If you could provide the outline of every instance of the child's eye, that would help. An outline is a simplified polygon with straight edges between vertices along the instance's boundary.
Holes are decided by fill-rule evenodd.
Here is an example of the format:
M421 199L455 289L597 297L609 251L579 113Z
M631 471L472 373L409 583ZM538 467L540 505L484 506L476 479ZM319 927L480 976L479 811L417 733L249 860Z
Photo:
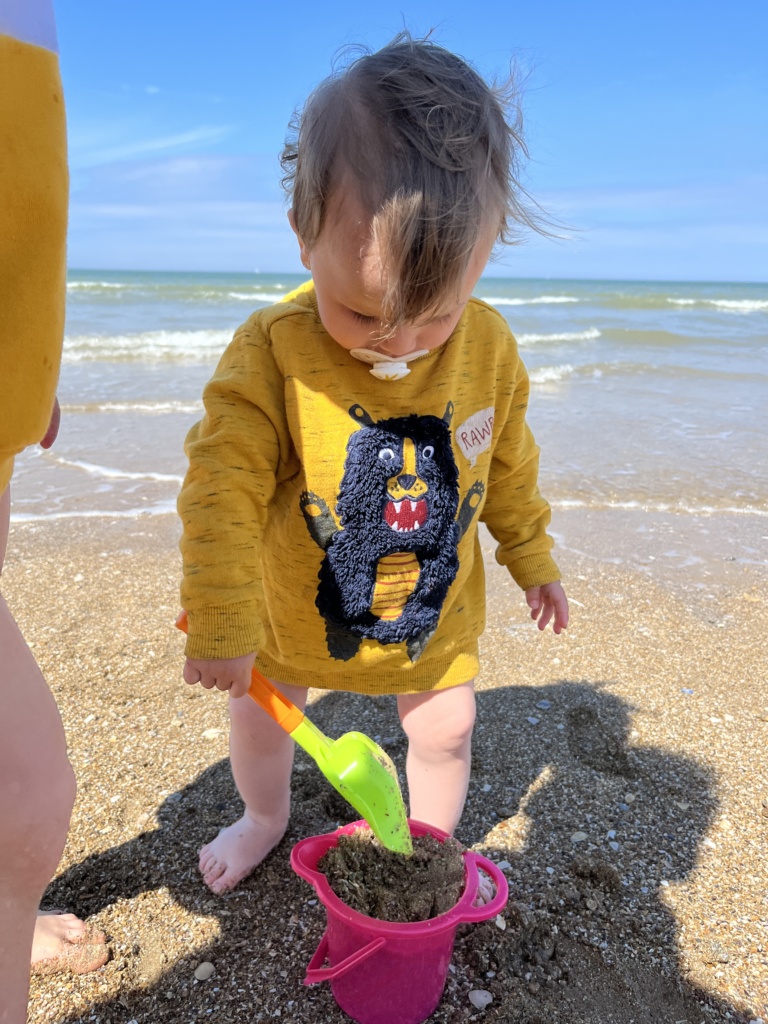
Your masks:
M370 316L365 315L360 313L353 310L349 310L350 314L359 322L367 325L375 323L377 318Z

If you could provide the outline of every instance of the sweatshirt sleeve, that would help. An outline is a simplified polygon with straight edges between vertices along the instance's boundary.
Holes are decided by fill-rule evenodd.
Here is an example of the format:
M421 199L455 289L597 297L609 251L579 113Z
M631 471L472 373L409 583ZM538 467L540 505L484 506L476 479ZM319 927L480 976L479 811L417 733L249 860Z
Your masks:
M272 356L271 346L258 330L247 325L238 331L204 392L205 416L189 433L185 447L190 465L177 503L184 528L180 546L183 560L182 605L190 616L186 656L203 659L233 658L258 650L264 641L261 614L263 598L261 550L268 506L274 495L280 467L288 461L290 441L283 404L284 382Z
M560 573L550 553L553 543L546 531L550 520L550 507L539 493L538 484L539 451L525 418L530 388L528 375L522 362L517 359L514 386L505 422L495 447L489 474L487 494L482 517L497 543L496 560L506 566L517 584L524 590L560 579Z
M15 454L44 437L51 416L60 365L64 323L68 182L64 104L55 46L55 30L50 2L11 0L0 13L0 371L0 493L8 486Z

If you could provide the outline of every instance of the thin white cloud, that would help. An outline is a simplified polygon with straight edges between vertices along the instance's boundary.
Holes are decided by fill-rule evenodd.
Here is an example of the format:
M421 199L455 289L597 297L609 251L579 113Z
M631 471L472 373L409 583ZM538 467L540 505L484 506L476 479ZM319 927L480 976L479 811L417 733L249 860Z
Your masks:
M229 201L272 201L281 199L278 162L275 154L212 154L193 151L187 153L169 154L108 163L86 168L73 169L71 194L73 202L130 205L197 203L225 198Z
M634 185L622 186L608 185L569 190L550 190L542 194L540 198L545 209L564 215L635 211L644 213L656 211L678 215L684 211L699 211L707 221L712 212L728 208L755 211L754 203L765 208L768 192L768 176L754 175L741 180L713 183L692 183L645 187Z
M229 126L201 126L189 131L153 139L141 139L109 147L93 149L75 144L71 156L71 161L74 168L81 168L103 164L152 156L191 146L207 146L222 141L234 130Z
M253 192L258 164L252 159L188 155L99 168L104 180L73 194L70 225L70 264L121 268L223 270L301 271L296 246L275 181L257 199ZM530 236L523 244L501 252L488 273L526 277L611 278L698 280L767 280L768 216L763 215L765 182L755 177L737 182L681 187L608 187L553 192L543 197L544 207L572 228L559 242Z
M281 202L235 201L206 201L208 202L154 204L148 203L93 203L73 202L71 210L73 224L79 225L89 222L103 222L110 219L124 222L145 219L178 223L191 226L196 230L206 225L226 224L250 230L276 225L287 225L285 209Z

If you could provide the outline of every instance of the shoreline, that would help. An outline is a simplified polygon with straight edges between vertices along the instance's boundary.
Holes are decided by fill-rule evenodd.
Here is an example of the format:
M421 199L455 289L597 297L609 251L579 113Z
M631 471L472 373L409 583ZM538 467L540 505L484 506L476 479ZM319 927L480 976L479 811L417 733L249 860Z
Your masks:
M488 625L483 642L472 784L458 839L506 865L511 893L506 930L476 925L458 937L445 996L432 1019L439 1024L473 1019L580 1024L748 1021L768 1017L768 881L765 747L768 740L768 665L762 624L768 611L767 567L729 561L728 529L714 529L707 564L677 567L657 558L646 566L612 562L637 544L631 516L557 509L558 558L574 608L568 636L540 635L527 618L522 596L483 544L488 564ZM93 976L33 978L29 1024L268 1020L342 1022L327 985L304 988L300 981L324 926L324 913L286 863L292 843L354 817L303 756L297 757L293 812L287 836L259 870L225 898L212 897L196 876L196 849L237 814L238 801L229 775L225 700L184 685L180 678L182 638L174 629L179 567L175 516L80 520L13 523L2 591L31 643L60 707L80 788L69 840L45 904L92 916L110 937L114 959ZM405 750L391 699L312 692L313 720L333 736L354 727L379 737L401 769ZM487 989L495 999L481 1015L466 998L469 988ZM204 959L214 963L215 973L207 983L194 981L194 967ZM758 543L767 531L756 516L747 529Z

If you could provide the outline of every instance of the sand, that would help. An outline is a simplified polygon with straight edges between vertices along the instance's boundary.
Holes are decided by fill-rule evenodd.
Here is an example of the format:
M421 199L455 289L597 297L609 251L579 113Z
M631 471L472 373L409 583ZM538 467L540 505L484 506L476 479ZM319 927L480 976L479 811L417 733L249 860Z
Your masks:
M765 754L768 738L766 567L712 558L713 572L697 577L620 563L623 523L598 524L575 512L558 514L558 527L573 543L559 555L575 615L567 636L540 635L528 620L519 592L498 567L489 568L489 625L484 638L472 783L458 839L501 864L509 880L511 899L501 921L461 928L436 1022L482 1021L643 1024L768 1020L768 783ZM33 979L29 1017L30 1024L191 1024L195 1022L343 1022L328 986L303 987L304 970L324 931L325 915L309 886L290 871L291 844L355 817L300 751L297 759L293 812L287 836L258 872L225 897L210 895L196 873L196 850L240 811L228 766L226 699L185 685L180 678L182 638L172 627L177 610L176 521L170 516L132 520L70 520L13 526L2 590L34 647L60 707L80 788L67 847L45 902L91 918L109 937L113 959L94 975ZM392 699L313 692L309 716L333 736L355 727L380 739L402 770L405 749ZM493 998L481 1011L468 996L479 989ZM197 981L194 970L203 962L214 965L209 978ZM758 541L767 532L764 521L753 521Z

